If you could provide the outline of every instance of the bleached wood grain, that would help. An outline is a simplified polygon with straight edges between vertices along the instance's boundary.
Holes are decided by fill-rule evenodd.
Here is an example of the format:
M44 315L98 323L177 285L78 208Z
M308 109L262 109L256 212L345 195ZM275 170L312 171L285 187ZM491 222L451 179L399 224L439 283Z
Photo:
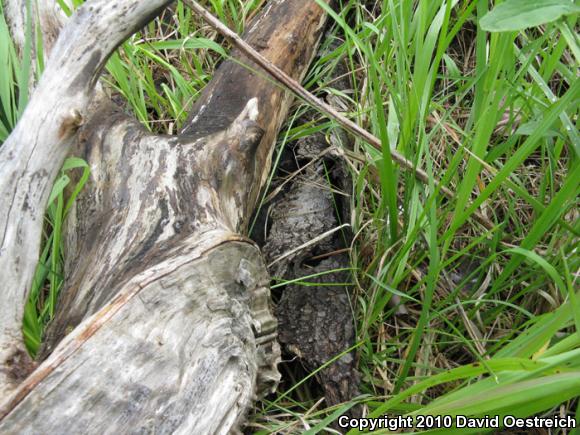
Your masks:
M26 354L22 344L21 326L24 304L38 258L44 211L52 184L65 159L78 126L82 124L91 94L105 61L115 48L149 19L170 0L151 0L146 2L134 0L92 0L83 5L65 25L52 51L49 63L21 118L12 133L0 149L0 202L2 206L0 217L0 269L2 273L2 303L0 307L0 391L9 392L19 380L14 378L13 365L23 363Z
M257 394L274 389L279 378L276 366L279 356L275 321L270 309L268 277L259 249L243 237L269 168L275 140L293 97L256 70L256 66L234 51L237 61L224 62L193 108L183 132L176 137L152 135L108 101L92 102L93 89L108 55L124 39L161 9L168 1L90 0L63 26L45 72L21 121L0 151L0 201L10 205L0 219L0 269L9 271L1 284L5 302L0 307L0 392L0 433L230 433ZM21 336L22 309L37 259L42 219L48 193L63 160L70 153L88 160L92 175L65 224L66 277L56 318L49 329L40 366L15 364L15 357L25 359ZM310 0L271 0L257 17L244 37L293 78L301 80L316 49L325 18L323 10Z

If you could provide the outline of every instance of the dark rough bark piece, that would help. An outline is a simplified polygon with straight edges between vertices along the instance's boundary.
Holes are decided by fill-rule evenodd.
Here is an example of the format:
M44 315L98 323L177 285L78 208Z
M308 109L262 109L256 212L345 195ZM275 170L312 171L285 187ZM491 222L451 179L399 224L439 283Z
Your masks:
M279 322L279 338L286 348L300 358L308 370L315 370L352 346L355 335L350 298L347 288L343 285L329 285L335 283L347 283L350 279L350 273L342 271L305 279L311 283L326 284L319 286L310 286L290 285L285 288L276 312ZM327 405L334 405L351 399L359 394L358 387L359 381L354 352L349 352L319 372L318 376L326 397ZM295 271L295 277L306 276L341 268L347 268L349 264L348 257L341 255L321 261L314 267Z
M337 211L343 221L348 214L348 198L332 194L326 176L327 170L337 189L349 191L348 174L339 158L328 156L320 157L328 146L322 134L316 134L300 140L286 156L285 170L291 172L295 161L305 169L289 183L285 192L265 209L271 209L267 221L269 227L263 249L272 275L289 280L324 273L316 277L304 278L310 283L325 284L320 286L303 286L295 284L285 287L275 313L279 320L279 337L286 350L299 357L308 370L315 370L354 345L355 335L349 290L344 284L352 279L347 271L332 271L349 267L348 257L344 254L334 255L321 261L310 259L319 255L329 254L345 246L345 233L338 232L289 256L277 261L283 254L307 243L316 237L338 226ZM329 406L350 400L358 395L359 377L356 368L355 352L350 352L319 372L318 378Z
M355 338L349 288L343 284L352 280L347 271L329 272L334 269L347 268L349 264L346 254L334 255L321 261L312 259L345 247L350 241L349 231L337 232L313 244L307 243L350 219L350 175L344 162L330 150L325 135L318 133L301 139L283 153L279 174L301 172L288 182L282 175L274 183L274 189L284 182L282 194L264 207L264 214L258 219L263 223L256 233L262 233L266 224L266 238L261 240L271 275L289 280L320 273L325 274L311 278L304 278L307 282L325 284L320 286L303 286L295 284L284 287L276 312L279 320L279 337L286 350L297 356L308 370L315 370L352 346ZM358 395L359 377L356 367L355 352L350 352L319 372L318 377L328 406L351 400ZM346 66L340 61L332 75L337 78L333 85L337 89L348 92L350 85ZM350 137L342 130L337 128L330 136L332 143L348 146ZM328 176L335 189L343 194L335 194L329 185ZM352 415L358 414L359 409L352 409ZM336 43L331 43L329 49L336 47ZM291 255L284 255L290 251L296 251ZM295 250L304 245L303 250Z
M289 269L300 264L302 260L314 251L321 252L329 252L334 244L332 238L328 238L306 249L294 253L281 261L275 261L286 253L311 241L315 237L334 229L338 224L333 203L333 196L325 182L322 173L324 169L322 161L318 161L290 182L290 187L280 198L274 201L268 219L269 226L267 239L263 248L268 263L275 262L268 268L273 277L287 277L295 275L295 271ZM309 138L301 141L297 149L297 155L312 152L312 149L307 149L308 145L313 138ZM317 149L324 139L317 135L315 139ZM322 148L306 157L308 161L321 152Z

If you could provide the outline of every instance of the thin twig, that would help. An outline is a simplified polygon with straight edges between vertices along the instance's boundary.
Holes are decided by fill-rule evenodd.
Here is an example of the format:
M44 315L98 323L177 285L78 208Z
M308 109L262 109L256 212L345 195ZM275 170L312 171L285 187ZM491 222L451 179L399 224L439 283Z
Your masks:
M382 145L380 140L369 132L337 111L331 106L313 95L287 74L263 56L242 39L239 35L230 29L194 0L183 0L185 4L196 12L208 24L230 41L233 45L267 72L276 80L284 85L296 95L321 111L341 125L344 129L366 141L377 149L382 150ZM421 169L416 167L413 163L395 150L390 150L392 160L398 163L401 167L414 173L415 177L423 183L428 184L430 180L429 175ZM455 199L456 195L453 191L441 184L439 180L433 178L433 183L448 199ZM490 220L478 212L474 212L475 219L488 229L494 229L494 225Z
M305 243L301 245L286 252L274 260L266 266L269 268L273 265L282 260L315 244L338 231L342 229L350 226L350 224L344 224L334 228L322 234L321 234Z

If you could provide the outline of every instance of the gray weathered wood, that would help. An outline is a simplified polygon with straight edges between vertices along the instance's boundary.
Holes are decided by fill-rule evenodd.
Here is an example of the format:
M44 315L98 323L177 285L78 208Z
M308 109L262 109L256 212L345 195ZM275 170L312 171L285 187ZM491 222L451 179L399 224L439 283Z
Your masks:
M104 64L111 52L125 39L155 15L170 0L153 0L145 2L133 0L92 0L79 9L63 29L53 49L49 63L21 119L0 150L0 202L4 211L0 215L0 269L2 273L2 303L0 307L0 391L10 391L19 381L19 367L27 358L22 343L21 328L24 303L37 262L44 211L51 186L70 148L71 140L86 115L86 110L92 91Z
M268 320L272 319L268 307L268 278L258 248L225 231L206 232L200 239L184 240L179 257L171 258L136 276L123 287L115 300L75 329L49 358L22 385L10 406L13 410L0 422L0 432L7 434L81 433L85 434L118 433L228 433L254 398L258 372L262 375L262 385L275 386L277 379L275 361L261 357L273 351L260 346L261 337L270 346L271 336L259 337L261 324L250 308L262 307ZM254 324L258 331L251 331Z
M106 101L87 108L92 90L106 57L121 40L168 1L91 0L62 29L46 71L21 122L0 152L0 201L11 206L0 224L3 234L0 268L10 271L1 286L11 285L0 312L4 332L0 337L0 388L4 401L0 403L0 433L229 433L256 395L274 388L278 382L276 324L269 306L268 278L259 249L239 234L244 234L269 167L275 138L291 102L291 96L263 76L230 61L223 64L191 112L191 120L179 137L154 136ZM22 381L34 364L14 366L15 357L24 358L20 334L22 308L37 257L42 216L47 192L68 150L91 165L91 178L66 222L67 274L57 316L49 332L43 354L45 359ZM322 9L310 0L274 0L257 16L245 37L291 77L301 80L314 53L325 18ZM78 45L67 48L64 38ZM240 61L250 63L241 55L233 53ZM74 77L63 84L62 76Z

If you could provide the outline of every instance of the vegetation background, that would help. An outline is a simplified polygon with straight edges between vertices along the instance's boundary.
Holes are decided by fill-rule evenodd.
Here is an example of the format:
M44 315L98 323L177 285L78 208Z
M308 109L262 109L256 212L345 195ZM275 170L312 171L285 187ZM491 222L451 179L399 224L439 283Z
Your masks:
M578 201L580 177L580 138L578 133L580 42L577 31L579 3L569 0L342 0L335 11L317 0L329 12L331 23L303 86L320 97L338 102L349 117L382 140L381 151L356 138L354 148L344 153L353 178L351 227L355 236L350 249L354 319L357 331L355 348L361 374L361 397L333 408L326 407L312 375L287 366L279 393L258 403L246 430L253 433L304 433L333 432L331 424L351 407L361 405L368 416L392 415L576 415L580 419L580 310L578 237L580 233ZM179 1L121 47L109 61L104 79L109 91L152 132L177 133L190 107L230 49L226 41L199 20ZM22 328L29 351L36 354L44 327L53 315L64 273L61 226L75 197L90 174L86 163L75 157L68 159L53 189L46 217L44 245ZM42 50L32 57L32 41L40 42L35 28L29 24L27 43L20 53L14 48L0 8L0 144L10 134L28 100L28 86L43 70ZM208 0L203 2L220 20L240 33L266 0ZM305 125L297 121L308 107L298 99L278 139L278 150L295 140L318 131L329 135L338 125L323 115ZM455 193L454 199L447 199L433 183L423 184L393 163L389 150L397 150ZM339 63L347 64L351 90L334 90L333 72ZM70 171L83 171L80 183L65 197ZM57 0L69 15L82 1ZM472 218L477 210L494 225L488 229ZM403 303L408 314L398 314ZM460 433L481 433L474 428ZM274 278L278 287L285 281Z

